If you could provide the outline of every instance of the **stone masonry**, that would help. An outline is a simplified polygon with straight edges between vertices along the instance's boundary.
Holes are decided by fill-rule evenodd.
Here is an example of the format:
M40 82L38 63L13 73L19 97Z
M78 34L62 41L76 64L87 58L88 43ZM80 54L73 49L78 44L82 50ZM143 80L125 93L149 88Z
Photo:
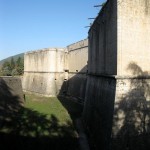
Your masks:
M107 2L98 15L89 31L88 74L84 109L83 116L84 123L86 128L90 134L96 146L96 149L105 149L103 150L111 149L118 150L122 149L124 150L128 149L133 150L144 150L150 148L150 74L150 65L149 67L150 59L150 0L108 0Z

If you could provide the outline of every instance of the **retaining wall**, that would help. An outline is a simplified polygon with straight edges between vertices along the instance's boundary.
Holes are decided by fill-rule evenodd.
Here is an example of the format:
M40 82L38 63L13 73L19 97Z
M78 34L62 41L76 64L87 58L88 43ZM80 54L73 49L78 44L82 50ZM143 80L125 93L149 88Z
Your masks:
M1 131L6 130L11 124L10 125L11 120L15 118L16 115L20 110L24 104L24 95L22 89L21 79L17 77L7 77L1 76L0 79L0 123Z
M24 102L24 98L22 88L21 79L17 77L0 77L0 100L1 108L0 108L1 110L3 106L2 103L6 104L4 105L7 106L7 102L9 105L9 103L16 104L14 103L23 104Z

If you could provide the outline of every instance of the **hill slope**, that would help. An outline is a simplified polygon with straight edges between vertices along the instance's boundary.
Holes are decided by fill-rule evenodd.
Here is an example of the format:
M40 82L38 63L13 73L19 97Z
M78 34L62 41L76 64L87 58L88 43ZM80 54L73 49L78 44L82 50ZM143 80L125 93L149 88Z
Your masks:
M18 55L11 56L5 59L1 60L0 61L0 69L1 67L5 61L11 61L12 56L15 62L20 56L23 60L24 56L24 53L20 53L22 54L16 54Z

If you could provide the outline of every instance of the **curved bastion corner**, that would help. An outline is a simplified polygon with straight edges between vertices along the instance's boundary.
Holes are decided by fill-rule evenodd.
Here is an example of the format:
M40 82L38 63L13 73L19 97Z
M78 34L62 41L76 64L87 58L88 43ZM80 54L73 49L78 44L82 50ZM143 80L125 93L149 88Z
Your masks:
M24 91L28 92L35 93L47 96L56 96L59 94L63 94L63 93L74 96L74 92L76 97L81 97L83 90L82 92L78 92L78 86L76 82L83 82L85 89L86 76L87 68L84 69L84 72L82 69L87 65L88 49L88 40L86 39L70 45L65 48L48 48L40 50L33 51L25 53L24 58L24 74L22 82L23 88ZM79 75L72 80L73 77L78 74L79 74ZM80 70L81 70L82 73L80 74ZM84 81L81 80L84 78ZM74 86L71 85L74 84Z

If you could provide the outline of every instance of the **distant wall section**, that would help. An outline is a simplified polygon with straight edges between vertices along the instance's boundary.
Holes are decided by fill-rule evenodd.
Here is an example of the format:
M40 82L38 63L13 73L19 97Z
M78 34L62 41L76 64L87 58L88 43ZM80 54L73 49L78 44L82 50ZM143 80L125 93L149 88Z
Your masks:
M52 48L54 49L47 49L36 51L26 53L24 57L24 67L23 88L25 91L32 92L49 96L56 96L56 95L59 90L61 88L55 85L61 85L63 81L64 75L64 70L65 54L65 50L63 49L58 49Z
M23 90L29 92L31 92L48 96L65 95L72 97L80 98L83 102L85 92L86 84L87 65L88 53L88 40L86 39L70 45L63 49L59 48L59 49L54 48L38 50L36 51L27 52L24 56L24 75L22 85L23 83Z
M87 76L87 69L88 51L88 39L86 39L81 41L80 41L76 43L72 44L68 46L67 45L68 55L67 57L68 61L68 79L66 83L67 85L66 94L69 96L74 97L79 99L83 102L84 100L86 84Z

